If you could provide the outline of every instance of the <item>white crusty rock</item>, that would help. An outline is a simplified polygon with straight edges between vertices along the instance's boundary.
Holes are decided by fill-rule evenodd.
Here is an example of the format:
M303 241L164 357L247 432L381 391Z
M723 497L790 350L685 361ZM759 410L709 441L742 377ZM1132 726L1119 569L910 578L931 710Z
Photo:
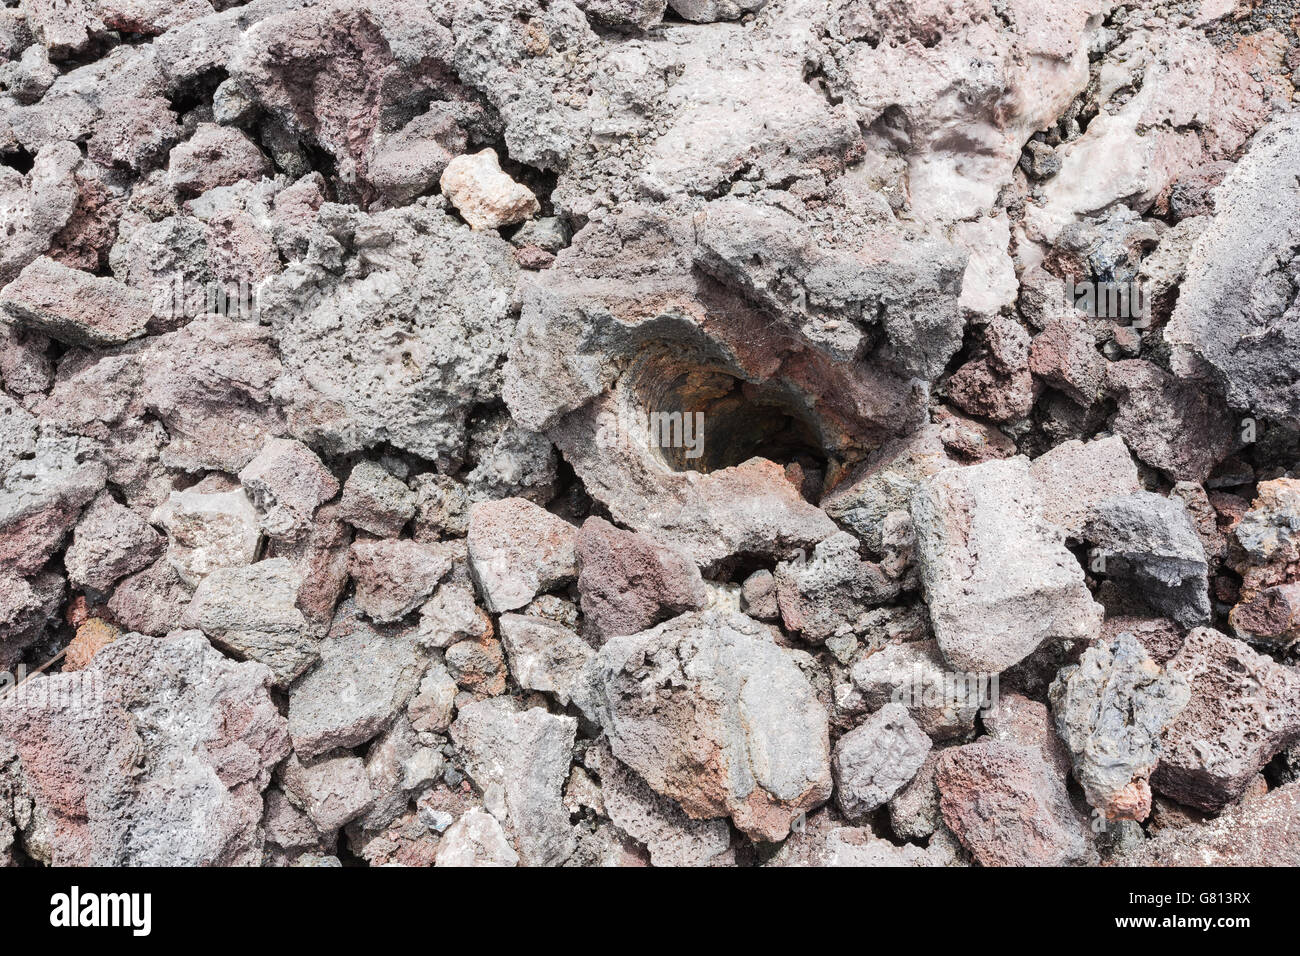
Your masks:
M1079 562L1065 547L1061 531L1047 521L1026 458L1016 458L945 470L922 481L912 501L912 512L917 538L917 557L935 635L946 660L955 668L979 672L999 672L1021 661L1047 640L1090 639L1100 632L1102 611L1089 594Z
M508 658L511 673L521 688L552 693L563 706L574 700L586 711L590 706L586 699L585 668L596 652L573 631L561 624L538 617L504 613L499 620L501 640Z
M513 867L519 864L519 855L511 845L501 824L488 812L475 806L459 817L446 831L438 848L435 867Z
M188 586L194 587L208 574L217 569L251 564L256 556L261 537L259 516L251 501L241 487L232 490L207 492L197 489L172 493L151 515L150 522L165 529L169 542L166 559Z
M495 698L472 703L461 708L451 728L452 739L465 755L465 771L486 796L494 790L500 795L502 817L525 866L558 865L571 856L577 841L563 803L562 790L568 773L577 727L577 719L553 715L538 707L518 711L509 699Z
M441 174L440 183L443 193L474 230L495 229L522 222L540 211L540 205L531 190L513 179L501 169L496 150L489 148L474 154L463 154L452 159Z

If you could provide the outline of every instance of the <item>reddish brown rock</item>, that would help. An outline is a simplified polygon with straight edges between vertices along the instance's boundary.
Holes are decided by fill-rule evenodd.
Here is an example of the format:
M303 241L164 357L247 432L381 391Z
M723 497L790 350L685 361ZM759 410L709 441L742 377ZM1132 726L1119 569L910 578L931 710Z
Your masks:
M197 196L215 187L231 185L243 179L258 179L273 172L272 166L259 147L240 130L208 123L200 124L191 138L171 150L168 175L169 184L183 197Z
M1300 783L1292 783L1228 808L1218 816L1207 820L1188 820L1182 825L1164 827L1152 838L1142 843L1136 851L1117 860L1121 865L1205 867L1247 866L1264 867L1300 867Z
M1229 622L1237 635L1257 642L1287 646L1300 639L1300 582L1264 588L1238 604L1230 611Z
M943 751L937 759L935 779L940 795L940 809L944 822L980 866L1054 866L1087 864L1095 859L1087 824L1071 805L1063 776L1034 749L988 740Z
M119 344L144 335L151 316L152 303L148 295L113 280L101 278L42 257L26 267L18 277L0 292L0 310L19 327L34 330L73 345L96 346Z
M576 575L576 546L578 531L574 526L522 497L477 503L471 507L467 542L470 568L488 611L498 613L523 607L538 594L574 579Z
M451 645L445 652L447 670L462 688L478 696L485 697L495 696L504 692L506 685L506 665L501 642L493 637L480 640L464 640Z
M1024 418L1032 407L1034 399L1033 381L1029 368L1029 336L1017 322L1000 318L990 322L985 332L987 354L968 362L956 371L948 382L948 394L951 401L964 411L997 422L1012 422Z
M293 542L272 541L266 557L289 557L302 575L302 583L298 592L297 605L309 620L319 623L329 622L349 579L350 546L353 540L351 529L340 519L338 505L324 505L317 512L311 528L302 538Z
M88 666L96 654L121 636L121 631L108 622L98 618L89 618L78 626L75 636L66 649L62 670L66 672L81 670Z
M126 630L153 635L162 635L179 628L192 593L170 562L164 559L139 572L124 579L117 585L108 603L108 609L114 620Z
M1111 421L1112 429L1122 436L1139 459L1176 479L1203 482L1214 467L1231 453L1236 442L1235 423L1225 408L1197 383L1176 379L1149 361L1135 359L1110 364L1106 386L1117 397L1118 411Z
M1054 319L1033 340L1029 360L1029 368L1033 373L1077 403L1086 407L1096 401L1105 378L1105 361L1097 350L1095 339L1083 321L1072 317Z
M612 636L637 633L679 614L704 607L706 600L705 588L698 569L688 556L647 536L623 530L598 517L591 517L584 523L577 537L576 547L578 582L585 625L593 636L603 639Z
M269 537L282 540L296 540L309 531L317 507L338 493L339 483L315 454L303 443L290 439L271 439L262 449L239 473L240 480L260 514L262 528Z
M285 721L269 697L270 672L260 664L231 662L216 651L198 632L187 631L161 638L130 634L100 649L86 669L75 673L37 675L0 700L0 736L13 741L23 765L25 795L34 804L23 845L34 858L55 865L255 865L261 863L263 798L273 767L290 752Z
M356 603L366 615L379 622L396 621L413 611L429 597L452 566L454 550L435 544L424 544L409 540L384 540L380 541L360 541L353 544L350 551L349 572L357 584Z
M1300 671L1284 666L1251 650L1247 645L1209 628L1198 628L1190 632L1181 650L1167 664L1168 669L1183 674L1191 684L1191 702L1161 736L1164 752L1152 779L1153 788L1187 805L1213 813L1242 794L1262 767L1279 751L1300 736Z

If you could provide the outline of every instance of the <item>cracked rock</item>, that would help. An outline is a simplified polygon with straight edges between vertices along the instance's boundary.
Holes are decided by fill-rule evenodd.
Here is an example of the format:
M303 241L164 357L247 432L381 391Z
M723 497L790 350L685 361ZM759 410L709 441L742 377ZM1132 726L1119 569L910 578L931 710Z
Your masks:
M598 716L615 756L642 777L658 794L676 800L694 820L730 816L743 832L770 841L782 840L798 815L825 802L831 792L827 714L791 655L773 643L765 628L743 616L704 612L684 615L648 631L612 639L596 655L591 672Z
M1190 696L1187 680L1177 670L1165 671L1153 662L1132 634L1123 633L1112 642L1103 642L1085 651L1078 664L1062 669L1049 691L1057 730L1073 758L1075 775L1091 805L1104 811L1109 819L1145 819L1150 810L1151 796L1149 778L1162 754L1161 733L1181 713Z
M997 673L1025 658L1047 640L1090 639L1100 632L1101 610L1087 591L1081 566L1063 544L1060 532L1044 519L1042 505L1025 459L1020 458L946 470L922 482L913 498L912 513L917 535L917 556L934 632L946 660L956 668Z

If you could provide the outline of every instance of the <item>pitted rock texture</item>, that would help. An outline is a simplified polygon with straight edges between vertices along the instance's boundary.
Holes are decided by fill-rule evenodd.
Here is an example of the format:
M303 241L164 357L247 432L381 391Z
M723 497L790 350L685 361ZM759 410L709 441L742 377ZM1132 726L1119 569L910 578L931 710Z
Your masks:
M9 0L0 24L0 864L258 864L272 866L995 865L1292 860L1300 630L1300 118L1300 17L1282 0Z

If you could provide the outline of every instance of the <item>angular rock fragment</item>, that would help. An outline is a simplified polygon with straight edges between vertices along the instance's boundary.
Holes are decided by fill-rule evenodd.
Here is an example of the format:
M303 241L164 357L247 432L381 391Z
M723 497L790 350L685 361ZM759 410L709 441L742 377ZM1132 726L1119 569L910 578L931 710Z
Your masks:
M600 778L600 793L604 811L615 825L647 848L653 866L693 866L708 865L729 849L730 831L725 820L691 820L673 802L653 792L646 783L610 753L607 746L601 746L597 752L588 751L588 761L595 761Z
M822 508L827 514L846 525L875 553L882 552L881 531L885 516L894 510L907 510L918 481L955 463L948 458L938 425L927 425L907 437L893 440L875 452L822 501Z
M838 532L817 545L809 560L778 563L775 574L778 606L785 627L811 642L818 642L850 628L860 615L871 607L885 603L896 597L902 588L880 565L860 559L858 539L846 532Z
M507 669L501 641L488 637L483 639L458 641L447 648L444 656L448 672L460 687L479 697L489 697L501 694L506 690Z
M213 188L232 185L243 179L257 179L272 172L271 164L255 143L240 130L204 122L198 126L192 137L171 151L168 172L168 180L171 186L186 198L197 196Z
M509 244L495 235L471 231L434 206L421 204L369 215L342 206L322 205L312 234L318 253L294 262L259 288L259 311L269 319L285 370L275 387L285 405L291 433L324 454L349 454L384 443L433 461L445 472L461 464L465 451L465 424L472 408L500 398L500 364L514 332L517 265ZM335 256L352 265L341 270L329 266Z
M593 693L599 719L615 756L637 773L660 795L676 800L691 818L704 819L729 815L742 831L769 842L784 838L798 815L823 803L831 793L827 714L792 657L774 643L764 627L742 616L703 612L682 616L643 633L615 638L603 645L592 664Z
M824 813L804 831L791 837L767 865L773 866L852 867L939 867L967 865L958 846L952 845L951 838L933 838L925 849L915 844L897 845L877 835L868 827L838 826Z
M1031 462L1030 473L1037 485L1043 502L1045 518L1062 528L1070 539L1080 539L1084 525L1098 505L1109 499L1139 491L1141 487L1136 466L1123 440L1118 435L1085 443L1077 440L1063 442Z
M305 766L293 754L284 764L279 775L288 799L305 812L317 829L323 832L331 832L364 813L375 799L363 761L353 756L326 757Z
M1208 567L1203 546L1187 511L1181 501L1148 492L1136 492L1098 504L1084 526L1083 537L1095 545L1105 564L1104 574L1133 580L1151 606L1187 627L1205 623L1210 617Z
M1162 735L1163 754L1152 778L1152 788L1182 803L1212 813L1243 794L1261 768L1279 751L1300 735L1300 673L1251 650L1244 644L1209 628L1197 628L1189 634L1182 648L1166 665L1169 671L1183 674L1190 686L1190 702Z
M300 574L286 558L274 558L249 565L214 569L199 582L182 618L184 627L200 629L214 644L242 659L256 660L268 666L280 686L287 686L317 660L317 643L307 620L296 603L302 579Z
M451 728L452 738L465 754L467 773L490 801L493 788L498 792L505 818L523 864L532 866L561 864L573 851L577 842L562 802L562 788L567 777L577 725L575 718L552 715L537 707L518 712L507 699L494 699L473 703L462 708Z
M1176 670L1166 672L1153 662L1135 638L1126 632L1111 642L1103 642L1085 651L1078 665L1063 668L1049 692L1057 730L1072 755L1075 773L1090 804L1106 813L1108 819L1144 820L1150 810L1150 776L1162 754L1161 734L1187 704L1190 694L1186 678Z
M1296 825L1300 817L1300 784L1293 783L1228 807L1219 816L1190 826L1162 828L1155 836L1141 844L1134 853L1120 858L1120 865L1217 867L1238 866L1271 867L1292 867L1300 865L1300 834Z
M993 690L992 681L984 676L952 671L947 667L936 640L921 640L888 644L878 651L862 657L851 668L851 678L866 707L877 710L894 701L903 705L917 725L934 740L944 740L964 736L974 730L976 714L991 701Z
M704 585L698 569L688 556L649 537L622 530L597 517L591 517L583 524L577 536L575 548L578 572L578 586L585 625L591 635L601 639L640 632L676 615L704 607L706 601Z
M1196 384L1172 376L1145 360L1134 359L1113 363L1108 367L1107 385L1117 396L1118 411L1111 421L1111 428L1124 439L1138 459L1167 473L1176 480L1204 481L1214 466L1231 454L1236 438L1233 420L1226 410Z
M1300 346L1296 333L1295 248L1300 236L1300 187L1291 174L1295 152L1300 148L1300 118L1281 114L1258 134L1246 154L1216 193L1217 214L1193 245L1187 278L1165 336L1174 347L1176 370L1203 375L1224 393L1231 406L1270 418L1294 418L1300 414L1300 383L1295 372Z
M901 839L918 840L928 838L943 825L939 807L939 793L935 781L938 757L942 751L933 748L927 754L917 774L891 798L888 804L890 827L894 834Z
M433 598L428 601L421 610L417 636L423 645L435 648L446 648L459 641L467 639L480 640L487 638L493 633L493 625L487 613L475 603L474 593L465 585L449 582L439 587Z
M367 623L348 601L339 608L328 635L318 644L320 662L290 688L289 704L289 733L298 756L306 761L335 748L353 747L372 739L405 707L417 689L427 662L410 631L397 628L379 629Z
M191 595L191 590L165 557L145 569L120 581L114 589L107 606L113 618L128 630L153 635L161 635L180 628L182 617Z
M213 570L252 564L261 539L259 516L242 488L229 491L202 491L198 489L172 493L151 515L150 522L166 530L169 542L166 559L187 585L194 587Z
M1071 805L1064 781L1039 753L1025 747L989 740L943 750L938 759L935 778L940 795L940 809L944 822L980 866L1054 866L1087 864L1095 858L1087 824Z
M72 542L64 556L64 565L73 586L105 592L120 578L146 567L161 555L165 548L165 539L137 514L116 502L108 493L101 493L87 508L74 530Z
M381 465L368 461L362 461L355 466L344 486L340 509L340 517L355 527L383 538L398 537L406 524L416 513L416 496L407 485L384 469Z
M270 673L263 665L225 660L197 631L182 631L162 638L130 634L99 651L87 669L71 674L34 676L19 691L0 697L0 737L12 741L24 768L26 797L35 805L23 843L32 857L54 865L257 865L262 861L262 793L270 782L272 768L290 752L284 722L269 696Z
M313 452L300 442L287 439L272 439L239 473L239 479L260 514L262 527L268 536L282 540L295 540L309 531L317 507L337 494L340 485Z
M563 706L573 700L585 709L591 708L586 699L585 669L595 651L574 632L560 624L540 618L515 614L503 614L500 619L501 641L508 656L511 674L522 688L552 693Z
M166 426L170 441L163 456L163 463L189 471L216 469L235 475L260 452L268 439L284 432L282 415L271 399L271 389L281 377L282 367L271 333L259 325L219 316L197 318L176 331L150 339L144 365L140 396L146 405Z
M455 821L445 833L438 850L435 865L441 867L513 867L519 864L520 857L511 845L501 825L491 814L480 808L472 808Z
M43 257L25 268L17 279L5 286L0 296L0 311L18 327L37 331L69 344L87 346L103 346L119 344L144 335L151 316L152 303L149 296L117 282L64 266Z
M953 666L970 671L999 672L1020 661L1046 640L1089 639L1101 630L1101 610L1088 593L1080 565L1064 545L1059 531L1046 522L1027 460L1020 458L946 470L922 482L913 498L912 513L917 535L917 556L935 635L946 660Z
M357 541L350 549L349 572L356 582L356 602L359 608L376 622L385 623L399 620L424 603L451 569L454 553L443 546L422 544L411 540L385 540L381 541Z
M891 702L880 709L866 721L837 740L832 759L832 769L835 779L837 804L846 817L852 819L874 810L888 801L916 775L931 747L931 740L915 723L901 704Z
M576 575L576 543L579 529L525 499L511 498L471 506L468 539L470 570L489 612L498 613L523 607L539 593L573 580Z

